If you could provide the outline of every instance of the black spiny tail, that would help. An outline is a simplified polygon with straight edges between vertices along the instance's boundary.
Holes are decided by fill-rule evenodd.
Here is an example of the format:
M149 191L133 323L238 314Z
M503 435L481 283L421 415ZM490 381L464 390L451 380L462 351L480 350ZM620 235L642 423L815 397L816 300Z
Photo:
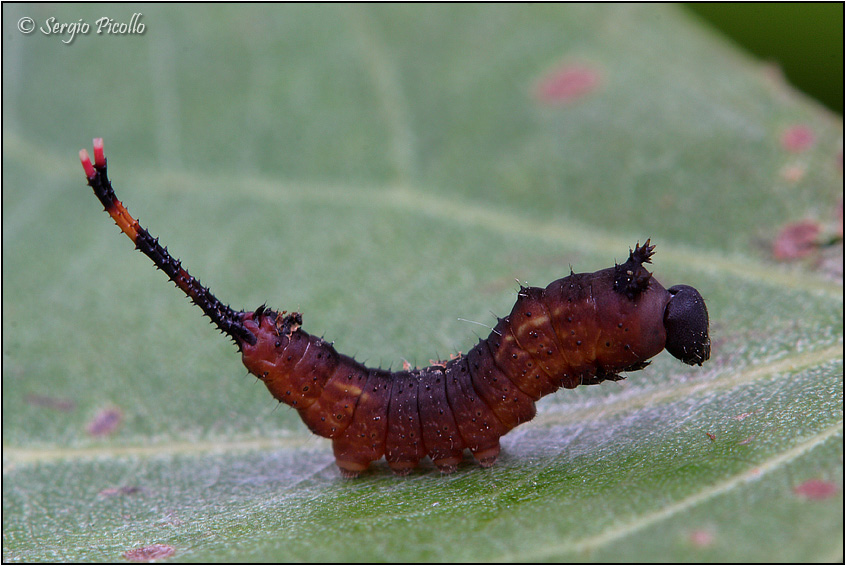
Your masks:
M95 160L93 166L86 150L80 150L80 157L89 184L100 201L121 230L135 243L137 249L146 255L202 310L221 331L231 337L240 348L243 343L255 344L257 338L243 325L242 314L221 302L205 287L182 267L180 261L171 256L166 249L159 244L158 238L154 238L132 217L124 206L116 197L108 177L102 138L98 138L93 140Z

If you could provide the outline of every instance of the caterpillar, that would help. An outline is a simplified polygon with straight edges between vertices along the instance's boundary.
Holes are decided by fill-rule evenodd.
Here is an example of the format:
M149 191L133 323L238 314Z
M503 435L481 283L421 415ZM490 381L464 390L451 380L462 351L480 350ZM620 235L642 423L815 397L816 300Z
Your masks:
M88 183L115 223L155 265L167 275L239 349L246 369L264 383L274 398L296 409L311 432L331 439L336 463L344 477L356 477L383 456L394 473L405 476L427 455L442 473L454 472L468 450L483 468L493 465L500 452L500 438L515 427L535 417L535 401L557 390L625 378L621 373L642 370L663 349L686 364L699 366L710 357L709 318L704 299L695 288L681 284L665 289L644 266L655 253L649 239L635 246L624 263L592 273L573 273L542 288L521 286L512 313L498 320L490 335L463 355L424 368L395 371L367 367L350 357L336 352L332 344L305 332L301 313L274 310L264 305L252 311L236 311L219 300L133 218L116 197L107 173L102 137L94 140L94 164L85 148L79 152Z

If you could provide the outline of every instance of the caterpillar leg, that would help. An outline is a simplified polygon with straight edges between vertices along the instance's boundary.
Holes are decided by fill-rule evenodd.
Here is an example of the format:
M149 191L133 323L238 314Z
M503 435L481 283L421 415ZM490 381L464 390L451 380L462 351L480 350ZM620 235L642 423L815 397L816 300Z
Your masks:
M421 381L418 394L418 405L422 428L423 440L427 454L438 469L443 473L450 473L455 471L459 463L463 460L465 446L447 397L446 386L446 375L443 367L433 366L424 370L424 377Z
M358 400L352 423L347 428L342 435L333 439L333 449L337 465L344 477L354 478L369 467L370 462L378 460L385 454L385 443L388 421L386 416L392 384L389 372L381 370L369 370L368 379Z
M362 450L363 435L355 434L351 436L345 434L340 437L333 439L332 445L336 463L343 477L348 478L355 478L368 469L371 461L380 459L384 448L383 443L381 448L374 446L369 450Z
M501 450L499 441L497 440L494 445L484 448L478 449L475 451L471 450L474 457L482 467L486 468L494 465L499 455Z
M367 470L369 466L369 462L366 464L349 460L338 460L336 456L336 463L343 478L352 479L359 477L361 473Z
M385 458L392 471L397 475L403 476L409 474L426 455L420 413L418 406L418 396L421 379L418 372L399 371L393 374L392 381L391 399L387 413L389 425L385 436Z

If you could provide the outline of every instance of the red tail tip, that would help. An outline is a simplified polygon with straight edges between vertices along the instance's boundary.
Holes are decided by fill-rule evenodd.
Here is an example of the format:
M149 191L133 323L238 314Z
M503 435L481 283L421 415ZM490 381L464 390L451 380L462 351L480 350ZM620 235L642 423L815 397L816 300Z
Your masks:
M106 163L104 155L103 138L93 138L94 156L94 162L97 167L103 167Z
M90 180L96 176L96 172L91 162L91 159L86 149L81 149L79 153L80 160L87 176Z

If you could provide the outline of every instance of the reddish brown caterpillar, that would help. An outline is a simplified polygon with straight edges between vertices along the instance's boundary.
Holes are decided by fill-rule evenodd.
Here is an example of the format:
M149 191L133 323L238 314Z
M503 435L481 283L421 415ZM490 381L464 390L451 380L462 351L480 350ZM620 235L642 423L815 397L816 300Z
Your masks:
M468 449L483 467L492 466L500 451L499 438L518 425L535 417L535 401L558 389L625 378L619 372L641 370L663 349L687 364L702 364L710 355L707 311L703 298L694 288L682 285L664 289L643 266L654 253L649 240L631 250L626 263L592 273L573 273L542 288L522 287L510 315L500 319L490 335L464 355L429 367L395 372L371 368L335 351L332 344L303 331L300 313L281 313L262 306L254 311L236 311L220 302L136 221L116 197L108 178L102 139L94 139L94 165L85 149L79 153L90 186L121 230L240 348L246 369L263 381L275 399L294 407L313 433L332 439L336 462L344 476L353 477L384 456L393 472L406 475L427 455L442 472L454 471Z

